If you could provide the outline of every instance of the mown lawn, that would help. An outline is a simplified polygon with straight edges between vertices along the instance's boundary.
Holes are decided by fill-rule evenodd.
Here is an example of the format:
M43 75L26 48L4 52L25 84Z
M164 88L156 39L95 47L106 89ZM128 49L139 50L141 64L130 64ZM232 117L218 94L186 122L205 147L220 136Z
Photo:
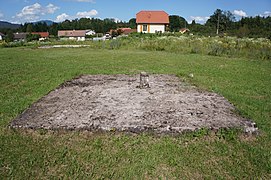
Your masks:
M263 61L256 59L250 59L230 58L189 54L185 55L165 52L149 51L114 50L94 50L87 48L67 49L0 48L0 179L12 178L17 179L79 178L98 179L148 179L159 178L163 179L204 178L223 178L227 179L240 178L258 178L271 179L271 173L271 61ZM113 132L107 133L75 132L37 130L37 131L8 129L9 122L33 103L63 82L81 74L131 74L138 73L142 71L153 73L176 74L187 82L194 84L201 88L220 93L236 106L240 114L255 121L260 129L260 136L247 136L235 130L227 131L222 130L216 133L203 130L174 137L170 136L159 137L149 134L143 134L139 135ZM189 73L193 73L195 78L189 78Z

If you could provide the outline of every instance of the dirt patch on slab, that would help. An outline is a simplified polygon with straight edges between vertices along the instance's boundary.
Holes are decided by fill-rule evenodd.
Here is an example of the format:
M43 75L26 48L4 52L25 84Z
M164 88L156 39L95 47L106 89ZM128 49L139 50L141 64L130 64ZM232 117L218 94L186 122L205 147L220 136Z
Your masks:
M235 108L223 97L215 93L198 91L200 90L183 82L177 77L173 75L150 75L149 80L150 88L138 88L139 82L139 75L83 75L66 82L42 98L11 122L10 126L15 127L39 129L39 128L50 129L72 129L99 130L109 130L140 132L152 130L159 133L176 132L181 132L187 130L196 130L202 128L215 129L237 127L251 127L252 122L237 116L234 112Z

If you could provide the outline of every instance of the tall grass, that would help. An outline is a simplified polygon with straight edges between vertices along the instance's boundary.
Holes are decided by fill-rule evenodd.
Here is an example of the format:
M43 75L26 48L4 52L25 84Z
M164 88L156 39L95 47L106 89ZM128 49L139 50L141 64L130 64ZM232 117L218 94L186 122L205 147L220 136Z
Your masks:
M122 41L125 45L129 45L133 48L146 50L163 51L190 54L188 53L207 55L217 56L232 57L240 57L253 58L264 60L271 60L271 41L268 39L251 39L247 38L245 39L241 39L233 37L205 37L183 36L178 37L166 36L162 37L156 37L152 38L148 37L142 38L123 38Z
M90 41L90 40L82 42L74 41L59 41L35 42L30 42L26 43L21 42L13 43L4 43L0 44L1 47L7 47L30 46L35 47L49 45L57 45L78 44L89 45L93 49L127 49L132 50L139 49L137 50L160 51L164 51L185 54L197 54L217 56L228 57L243 57L252 59L269 60L271 59L271 43L270 39L258 38L259 39L247 38L225 37L210 37L188 36L182 35L178 34L161 34L157 35L153 34L133 34L128 37L120 37L120 38L107 41Z

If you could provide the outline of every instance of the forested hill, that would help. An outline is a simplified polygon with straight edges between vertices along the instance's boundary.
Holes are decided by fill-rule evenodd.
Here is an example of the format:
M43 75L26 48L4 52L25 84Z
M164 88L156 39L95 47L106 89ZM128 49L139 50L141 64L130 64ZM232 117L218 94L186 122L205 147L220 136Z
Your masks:
M0 21L0 29L6 28L9 29L18 29L20 26L20 24L13 24L9 22L4 21Z

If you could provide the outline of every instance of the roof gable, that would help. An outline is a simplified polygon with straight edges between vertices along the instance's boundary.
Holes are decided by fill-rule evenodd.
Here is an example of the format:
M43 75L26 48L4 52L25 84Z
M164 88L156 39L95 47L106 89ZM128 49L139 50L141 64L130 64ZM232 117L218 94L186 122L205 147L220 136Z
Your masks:
M160 24L169 24L169 18L168 14L164 11L141 11L136 14L136 23L143 23Z

